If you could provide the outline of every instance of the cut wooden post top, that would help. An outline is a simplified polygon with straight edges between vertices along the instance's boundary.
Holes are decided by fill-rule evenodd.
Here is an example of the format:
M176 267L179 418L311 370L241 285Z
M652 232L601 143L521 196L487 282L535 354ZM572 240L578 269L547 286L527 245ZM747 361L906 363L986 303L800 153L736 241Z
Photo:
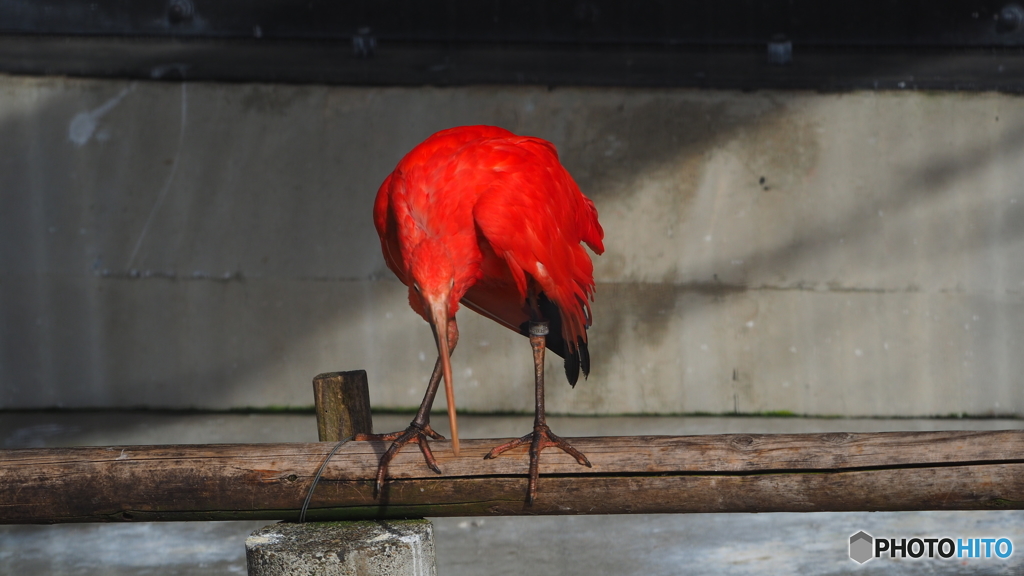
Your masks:
M344 438L358 434L372 434L372 426L367 375L363 369L355 371L323 373L315 377L313 381L314 396L319 440L323 442L337 442Z

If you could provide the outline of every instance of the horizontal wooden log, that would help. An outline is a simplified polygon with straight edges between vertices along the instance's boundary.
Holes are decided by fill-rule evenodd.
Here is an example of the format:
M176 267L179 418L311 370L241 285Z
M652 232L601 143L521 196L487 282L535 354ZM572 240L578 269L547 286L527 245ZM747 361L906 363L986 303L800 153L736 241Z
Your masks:
M570 441L590 458L594 468L580 467L572 458L554 448L543 452L538 497L532 507L524 504L528 459L525 446L493 460L482 459L489 449L504 440L464 440L461 457L454 458L446 441L431 443L444 474L430 472L415 446L405 449L392 464L384 492L374 499L372 482L384 442L350 442L335 453L318 484L307 517L311 520L427 516L719 512L1024 509L1024 431L852 433L717 436L576 438ZM168 520L296 519L313 477L334 444L330 443L144 446L0 450L0 523L33 523Z

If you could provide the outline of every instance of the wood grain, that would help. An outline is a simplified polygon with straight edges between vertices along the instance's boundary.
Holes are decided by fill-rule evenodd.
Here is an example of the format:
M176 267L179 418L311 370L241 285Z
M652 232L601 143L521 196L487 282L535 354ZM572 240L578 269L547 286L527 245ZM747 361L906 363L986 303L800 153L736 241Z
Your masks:
M360 434L372 434L372 422L367 375L363 369L354 371L325 373L315 377L313 381L314 396L318 431L318 439L322 442L337 442L344 438Z
M538 500L531 508L524 505L528 459L524 448L485 462L482 455L504 439L464 440L461 458L453 458L447 441L432 444L444 475L433 474L424 464L418 450L406 449L393 462L383 495L374 500L372 482L379 456L387 446L379 442L350 442L342 447L327 466L311 504L308 519L468 515L897 510L1024 508L1024 431L967 432L956 431L853 434L718 435L712 436L575 438L570 441L589 456L594 468L584 468L559 451L546 451L542 458ZM332 443L294 443L30 449L0 451L0 523L37 523L142 520L250 519L293 519Z

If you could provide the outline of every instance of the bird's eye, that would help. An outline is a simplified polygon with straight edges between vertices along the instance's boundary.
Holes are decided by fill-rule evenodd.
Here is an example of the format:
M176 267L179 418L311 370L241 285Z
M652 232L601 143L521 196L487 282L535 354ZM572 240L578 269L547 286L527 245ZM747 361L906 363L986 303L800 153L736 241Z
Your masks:
M454 278L452 278L450 282L449 290L453 289L454 285Z
M419 286L418 283L414 283L413 285L413 289L418 293L422 292Z

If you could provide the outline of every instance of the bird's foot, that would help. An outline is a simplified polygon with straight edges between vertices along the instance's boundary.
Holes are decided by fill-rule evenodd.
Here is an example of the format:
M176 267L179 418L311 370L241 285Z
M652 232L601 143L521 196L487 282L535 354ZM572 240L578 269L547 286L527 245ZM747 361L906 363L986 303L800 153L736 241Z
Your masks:
M556 447L573 456L580 465L592 467L586 456L572 446L568 442L554 434L546 424L535 425L533 432L520 438L498 446L494 448L486 455L484 459L492 459L507 451L528 443L530 444L530 461L528 490L526 503L530 505L535 500L539 473L539 458L542 450L551 447Z
M430 469L439 474L442 472L435 459L429 446L428 437L437 440L444 440L443 436L433 431L428 423L421 426L414 422L404 431L382 434L358 434L353 438L357 441L392 441L391 445L380 459L375 482L375 497L381 495L389 464L402 448L409 443L418 443L427 465Z

